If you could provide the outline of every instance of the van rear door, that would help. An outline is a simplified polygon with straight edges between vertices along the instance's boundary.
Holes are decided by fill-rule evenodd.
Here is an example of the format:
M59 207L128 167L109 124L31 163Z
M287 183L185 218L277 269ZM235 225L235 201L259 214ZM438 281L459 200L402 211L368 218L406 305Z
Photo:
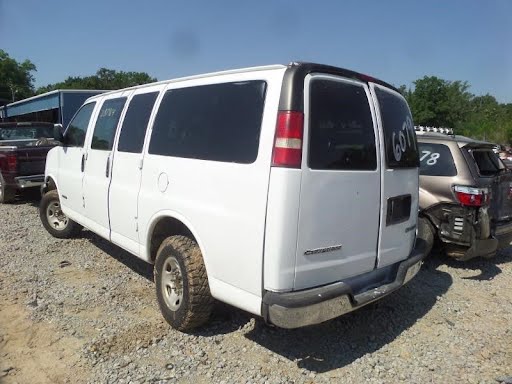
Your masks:
M382 164L381 181L382 191L381 196L380 229L378 248L378 268L406 259L414 247L417 220L419 188L419 170L418 147L411 113L405 99L397 92L389 88L370 82L370 87L376 107L378 124L382 144L381 151Z
M302 173L295 278L294 289L300 289L329 283L370 271L375 268L379 227L381 177L378 153L378 138L375 115L368 86L363 82L332 75L313 74L306 76L304 86L304 154L302 162Z

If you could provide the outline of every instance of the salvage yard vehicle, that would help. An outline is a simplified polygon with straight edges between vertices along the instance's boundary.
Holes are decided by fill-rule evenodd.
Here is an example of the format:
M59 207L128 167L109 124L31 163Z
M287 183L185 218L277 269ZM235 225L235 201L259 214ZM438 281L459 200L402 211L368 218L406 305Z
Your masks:
M436 238L448 256L461 260L467 260L478 256L493 257L499 249L509 246L512 240L512 171L506 167L494 151L494 144L454 135L452 130L424 127L417 127L417 134L420 153L420 211L418 223L419 236L427 242L427 250L431 249Z
M75 235L83 226L153 265L157 299L164 318L176 329L187 330L207 322L215 298L259 316L278 327L295 328L329 320L381 298L401 287L419 271L424 254L424 242L416 239L418 199L418 149L410 111L404 98L391 86L379 80L341 68L309 63L292 63L214 73L149 84L98 95L87 100L64 132L61 146L49 151L40 214L43 225L55 237L66 238Z
M59 143L52 139L54 135L54 124L34 122L21 123L13 122L0 123L0 203L8 203L13 201L17 191L24 190L29 188L40 187L44 181L44 176L46 155L49 150Z

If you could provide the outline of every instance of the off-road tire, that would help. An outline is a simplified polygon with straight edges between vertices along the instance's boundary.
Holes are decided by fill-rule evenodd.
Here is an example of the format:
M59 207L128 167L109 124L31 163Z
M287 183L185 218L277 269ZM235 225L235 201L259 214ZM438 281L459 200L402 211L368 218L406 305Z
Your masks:
M429 255L431 251L434 244L434 237L435 235L434 228L428 219L420 216L418 219L418 235L417 237L425 241L426 244L425 255Z
M40 218L43 225L46 230L54 237L64 239L76 237L83 227L69 218L67 218L67 223L62 229L58 229L53 226L49 221L47 216L47 212L48 208L51 204L58 203L60 207L60 201L59 196L57 190L51 190L44 194L41 200L39 210Z
M4 204L7 203L14 201L16 192L15 189L7 187L3 178L1 174L0 175L0 203Z
M195 241L185 236L178 235L167 237L161 244L157 252L154 269L154 276L156 288L156 294L159 306L165 320L174 328L181 331L188 331L205 324L208 320L213 309L214 301L210 293L207 274L202 255L198 245ZM166 292L162 282L164 272L164 268L170 259L174 259L179 267L182 281L182 298L178 308L174 310L168 305L164 296Z

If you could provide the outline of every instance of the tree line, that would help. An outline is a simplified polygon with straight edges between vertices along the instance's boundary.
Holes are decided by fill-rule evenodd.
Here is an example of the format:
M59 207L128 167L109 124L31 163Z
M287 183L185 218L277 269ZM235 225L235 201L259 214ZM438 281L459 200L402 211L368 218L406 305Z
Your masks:
M475 138L502 144L508 144L512 142L512 103L499 103L493 95L476 96L469 91L470 86L468 82L462 81L447 81L434 76L426 76L413 82L415 88L408 88L402 85L399 89L408 102L416 125L454 128L455 133Z
M500 103L491 95L476 96L469 91L471 85L465 81L448 81L435 76L426 76L413 82L413 87L400 86L399 89L409 103L415 124L418 125L455 128L455 133L502 144L512 143L512 103ZM158 80L144 72L127 72L101 68L93 75L83 77L77 76L69 76L64 81L36 88L34 86L36 67L30 60L19 62L12 58L4 51L0 49L0 104L22 99L35 95L58 89L84 89L113 90L153 82Z
M26 60L20 63L13 59L4 51L0 49L0 101L9 102L20 100L32 96L59 89L80 89L113 90L149 83L157 81L157 79L149 75L145 72L123 71L119 71L105 68L101 68L93 75L83 77L77 76L69 76L64 81L40 87L36 89L34 86L35 79L33 73L37 71L36 67L30 60Z

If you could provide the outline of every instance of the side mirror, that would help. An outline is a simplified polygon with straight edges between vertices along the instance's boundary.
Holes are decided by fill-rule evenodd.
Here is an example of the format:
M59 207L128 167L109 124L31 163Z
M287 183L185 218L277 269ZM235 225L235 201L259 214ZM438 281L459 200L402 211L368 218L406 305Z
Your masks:
M61 124L54 124L53 131L53 139L63 144L64 144L64 141L63 128Z

